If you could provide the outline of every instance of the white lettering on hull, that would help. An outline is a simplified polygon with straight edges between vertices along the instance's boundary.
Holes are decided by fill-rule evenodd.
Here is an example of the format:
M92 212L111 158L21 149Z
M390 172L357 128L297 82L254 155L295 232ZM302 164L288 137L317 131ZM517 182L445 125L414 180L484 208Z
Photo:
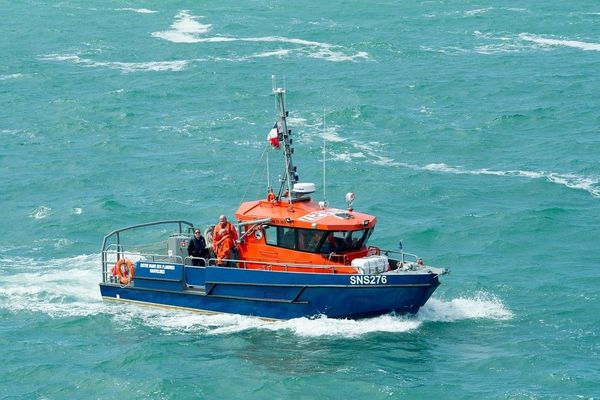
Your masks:
M159 264L142 262L139 264L139 268L146 269L147 269L150 274L154 274L165 275L167 270L168 271L174 271L175 269L175 265L169 264Z
M383 275L351 275L350 278L350 285L376 285L387 284L387 276Z

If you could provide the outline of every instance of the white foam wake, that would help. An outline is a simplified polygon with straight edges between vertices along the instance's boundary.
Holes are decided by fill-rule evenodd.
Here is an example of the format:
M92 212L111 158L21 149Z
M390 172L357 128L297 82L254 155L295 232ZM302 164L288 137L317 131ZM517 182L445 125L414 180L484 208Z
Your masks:
M152 36L175 43L211 43L234 42L282 43L296 45L301 47L290 49L278 49L260 53L249 56L241 56L234 61L243 61L249 58L267 57L276 56L281 57L289 54L293 51L314 58L324 59L330 61L340 62L343 61L368 60L369 56L367 52L360 51L354 54L347 54L341 46L296 38L289 38L280 36L248 37L215 36L211 37L202 36L212 30L212 24L203 24L197 21L201 17L191 15L188 10L182 10L175 16L175 20L171 25L169 30L152 32Z
M521 40L533 42L545 46L559 46L575 48L587 51L600 51L600 43L592 43L573 40L569 40L549 38L544 37L527 33L522 33L518 35Z
M44 313L52 317L62 317L95 315L104 308L100 298L98 284L100 280L99 255L84 255L76 257L44 261L27 258L0 258L0 307L14 312L27 311Z
M482 319L505 320L513 318L512 312L505 306L499 298L487 293L481 292L472 297L459 297L447 302L433 298L423 307L419 310L418 317L420 321L439 322L451 322L472 319Z
M283 321L269 322L253 317L225 314L206 315L184 312L171 312L146 308L136 310L137 317L144 323L158 329L175 332L191 332L212 335L234 334L250 330L265 330L273 332L291 332L297 336L308 337L359 338L368 334L381 332L394 333L404 333L416 330L424 324L432 322L454 322L475 319L503 320L512 318L512 312L506 308L498 298L484 293L480 293L473 297L462 297L448 301L432 299L414 316L406 316L386 315L374 318L356 320L334 319L323 317L313 319L309 318L300 318ZM125 323L133 323L135 319L126 313L120 313L118 318Z
M117 62L95 61L86 58L82 58L77 55L61 54L48 54L40 57L40 60L51 61L67 61L87 67L105 67L113 69L117 69L127 73L132 72L157 71L179 71L187 67L188 61L184 60L168 61L137 62Z

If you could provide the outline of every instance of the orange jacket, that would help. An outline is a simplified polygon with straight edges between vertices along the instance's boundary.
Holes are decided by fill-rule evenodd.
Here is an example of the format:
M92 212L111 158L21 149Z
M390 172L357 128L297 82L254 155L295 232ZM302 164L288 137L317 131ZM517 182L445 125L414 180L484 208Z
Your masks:
M217 265L224 265L224 259L230 259L232 256L231 251L234 247L234 243L230 235L226 235L221 243L218 247L218 251L216 255L217 259Z
M218 249L219 245L223 242L226 237L228 237L234 242L238 240L238 236L237 231L233 225L229 222L226 222L226 226L223 228L221 227L221 223L219 223L215 226L212 239L213 241L213 249L216 255L219 251Z

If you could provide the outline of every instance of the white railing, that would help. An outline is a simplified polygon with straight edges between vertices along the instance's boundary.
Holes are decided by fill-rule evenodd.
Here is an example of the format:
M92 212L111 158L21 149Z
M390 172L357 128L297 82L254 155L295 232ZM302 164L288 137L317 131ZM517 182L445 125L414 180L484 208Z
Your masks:
M205 258L189 256L184 258L178 256L159 254L144 253L133 251L125 251L122 245L112 244L107 246L103 253L103 281L105 282L113 280L111 272L113 266L122 258L127 258L134 262L143 261L162 263L174 263L183 265L187 268L204 268L212 266L232 267L236 268L271 271L291 271L308 268L316 272L327 273L333 273L337 267L351 267L351 266L343 264L320 264L298 263L264 261L252 260ZM396 261L404 263L416 263L419 259L418 255L401 251L381 249L379 253L387 256L392 255L397 255L398 259ZM199 260L203 265L196 266L192 265L194 260ZM356 268L357 272L364 274L365 271L360 267L352 267ZM221 265L216 264L221 261Z
M103 263L102 267L103 275L103 282L112 281L112 269L120 259L130 259L134 264L140 261L146 262L167 263L183 264L183 260L181 256L175 256L171 255L144 253L133 251L125 251L122 245L111 244L107 246L103 253Z

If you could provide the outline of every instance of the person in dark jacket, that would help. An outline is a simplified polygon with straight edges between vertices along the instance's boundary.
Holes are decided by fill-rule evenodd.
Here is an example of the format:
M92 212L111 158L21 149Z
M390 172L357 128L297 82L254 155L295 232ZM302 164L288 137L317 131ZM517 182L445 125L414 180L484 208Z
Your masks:
M194 237L190 241L188 247L188 255L195 258L191 259L194 266L203 266L205 265L204 261L196 258L196 257L205 258L205 259L209 258L209 254L204 237L201 234L200 230L196 228L194 231Z

